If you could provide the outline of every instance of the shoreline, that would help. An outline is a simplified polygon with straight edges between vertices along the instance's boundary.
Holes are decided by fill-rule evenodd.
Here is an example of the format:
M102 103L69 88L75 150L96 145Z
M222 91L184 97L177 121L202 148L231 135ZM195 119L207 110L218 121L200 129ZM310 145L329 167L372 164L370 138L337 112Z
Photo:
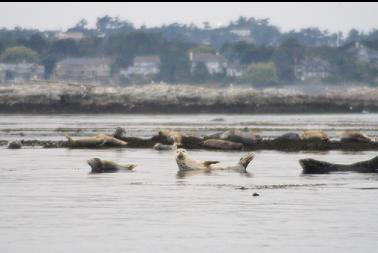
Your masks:
M84 113L88 114L111 113L144 114L191 114L204 113L220 114L224 113L231 114L276 114L333 113L357 113L378 112L378 89L365 86L345 88L339 87L332 89L325 89L321 92L315 93L286 88L273 88L257 89L245 86L215 87L203 86L155 84L123 87L111 86L77 85L62 83L33 83L20 85L0 86L0 114L63 114L67 113L76 114Z

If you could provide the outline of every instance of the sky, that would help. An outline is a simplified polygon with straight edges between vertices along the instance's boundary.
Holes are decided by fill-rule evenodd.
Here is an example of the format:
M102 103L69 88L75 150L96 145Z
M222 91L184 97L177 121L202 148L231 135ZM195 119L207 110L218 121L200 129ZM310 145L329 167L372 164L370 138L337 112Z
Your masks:
M282 31L295 30L306 27L318 27L323 30L348 32L352 27L366 32L378 27L378 3L267 3L215 3L211 2L191 3L129 3L30 3L25 3L0 3L0 27L11 28L18 26L25 28L31 28L43 30L64 30L75 25L82 18L88 19L90 27L94 27L97 17L105 15L117 16L124 20L129 20L137 26L145 25L149 27L178 22L178 23L202 25L207 20L213 27L225 25L241 16L260 18L269 18L272 24L279 26Z

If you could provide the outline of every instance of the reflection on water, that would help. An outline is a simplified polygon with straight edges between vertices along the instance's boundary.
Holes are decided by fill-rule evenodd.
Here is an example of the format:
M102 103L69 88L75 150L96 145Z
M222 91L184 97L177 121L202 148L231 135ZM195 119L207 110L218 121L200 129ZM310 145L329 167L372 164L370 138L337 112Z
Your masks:
M272 151L259 151L247 170L254 176L246 177L234 172L222 171L181 177L177 177L178 170L172 151L160 152L150 149L110 149L102 150L32 149L10 150L1 147L0 184L0 252L205 252L374 252L378 244L376 239L378 232L377 198L378 176L370 174L344 173L325 175L301 175L298 159L309 157L347 163L372 158L376 152L285 153ZM90 174L86 159L96 157L123 163L138 163L134 173ZM223 163L234 164L243 153L237 152L189 151L194 158L204 160L218 160ZM253 197L253 193L259 193L258 197Z

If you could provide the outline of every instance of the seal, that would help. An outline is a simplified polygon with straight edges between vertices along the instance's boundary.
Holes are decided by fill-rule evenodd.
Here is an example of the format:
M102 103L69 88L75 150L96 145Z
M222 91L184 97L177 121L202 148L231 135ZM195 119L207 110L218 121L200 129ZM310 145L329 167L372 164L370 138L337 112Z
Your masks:
M303 134L303 138L304 140L319 141L328 141L329 139L326 133L322 130L305 130Z
M121 165L120 165L114 162L105 160L102 160L98 158L93 158L87 161L88 165L92 168L91 173L108 173L120 171L120 170L125 171L131 171L137 166L133 164Z
M201 146L212 149L231 150L239 150L243 149L243 145L244 144L235 142L224 140L213 139L209 139L200 143Z
M200 171L209 172L212 170L229 170L241 172L246 172L247 167L254 158L254 153L249 153L243 156L239 161L237 165L233 166L226 166L218 165L219 161L199 161L194 159L189 155L185 149L180 148L176 152L176 161L180 171L191 171L195 170Z
M68 140L68 146L72 148L84 147L89 148L93 148L109 146L114 147L123 147L127 145L127 142L118 139L108 135L100 134L98 135L93 137L88 137L75 140L73 140L70 136L66 135L66 137Z
M10 143L9 141L8 148L9 149L21 149L22 147L22 141L11 141Z
M275 138L273 141L278 141L276 142L285 141L300 141L301 139L300 135L296 133L289 132Z
M181 148L177 149L175 157L179 170L183 171L200 170L205 172L209 172L212 170L211 169L210 165L215 164L220 162L218 161L200 161L196 160L189 156L186 150Z
M125 139L126 130L124 128L118 127L117 127L114 132L112 136L117 139L122 140L124 137Z
M167 138L168 141L172 143L174 143L181 144L184 135L182 133L168 129L163 130L159 131L159 136Z
M344 131L340 133L337 134L341 137L341 141L344 142L359 142L368 143L372 141L372 138L371 138L365 133L358 131Z
M233 171L241 173L247 173L247 168L251 161L254 159L255 155L254 153L250 152L241 157L238 162L237 165L231 166L223 166L219 164L212 165L210 169L223 170Z
M153 149L160 151L175 150L177 149L177 143L175 143L172 145L167 145L159 143L156 143L153 147Z
M377 156L369 160L355 163L347 165L343 164L336 164L317 160L313 159L302 159L298 161L303 169L303 174L324 174L332 172L348 172L371 173L378 173L378 156Z
M254 134L252 131L243 131L235 129L234 129L224 132L220 137L220 139L236 142L241 143L245 145L252 145L261 140L261 136L259 135Z

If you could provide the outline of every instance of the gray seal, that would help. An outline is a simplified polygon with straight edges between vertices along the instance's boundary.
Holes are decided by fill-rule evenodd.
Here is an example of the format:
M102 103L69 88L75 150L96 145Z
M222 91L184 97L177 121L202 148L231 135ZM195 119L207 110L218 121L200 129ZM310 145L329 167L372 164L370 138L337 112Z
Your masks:
M377 156L369 160L355 163L346 165L344 164L339 164L326 162L313 159L302 159L298 161L303 169L303 174L324 174L332 172L348 172L371 173L378 173L378 156Z

